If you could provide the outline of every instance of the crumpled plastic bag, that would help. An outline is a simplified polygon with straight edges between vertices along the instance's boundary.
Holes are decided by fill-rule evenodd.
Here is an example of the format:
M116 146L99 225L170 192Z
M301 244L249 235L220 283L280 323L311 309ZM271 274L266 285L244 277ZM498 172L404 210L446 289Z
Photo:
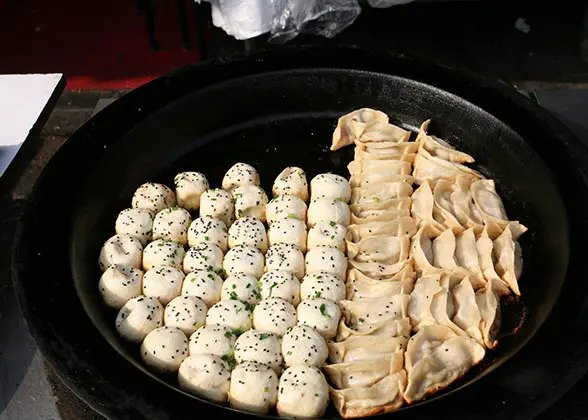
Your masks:
M361 11L358 0L203 0L211 3L213 24L221 28L228 34L239 40L249 39L270 32L270 41L281 43L287 42L301 33L320 35L329 38L334 37L355 21ZM376 8L384 8L413 1L414 0L367 0L369 5Z
M301 33L317 34L328 38L332 38L354 22L361 12L361 8L356 0L271 0L275 7L276 13L272 20L270 41L279 42L287 42Z

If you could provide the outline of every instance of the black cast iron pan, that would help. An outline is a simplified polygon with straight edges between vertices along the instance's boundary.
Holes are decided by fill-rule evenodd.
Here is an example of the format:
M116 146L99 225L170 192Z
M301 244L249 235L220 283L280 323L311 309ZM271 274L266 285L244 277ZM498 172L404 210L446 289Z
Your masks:
M415 129L424 119L433 118L432 132L477 158L477 169L496 180L510 216L526 224L531 232L522 238L525 266L521 284L523 299L507 304L501 345L451 391L390 415L400 417L494 418L512 410L522 414L553 385L553 377L541 374L512 389L535 367L552 366L554 342L549 337L566 334L566 344L582 340L583 313L571 315L581 323L569 328L570 317L564 313L573 298L583 303L584 289L570 273L580 273L586 263L571 250L587 230L579 197L586 193L586 183L577 162L586 156L565 130L525 98L496 83L471 74L437 66L405 56L351 48L313 48L299 47L209 63L176 72L146 85L125 96L82 127L51 160L38 181L22 219L14 251L15 282L24 316L43 353L65 382L96 410L111 418L187 419L200 415L235 418L244 414L199 400L174 388L173 379L155 377L138 363L138 350L118 339L113 327L114 314L105 311L97 292L98 270L96 261L101 244L112 234L117 211L129 206L133 190L144 181L158 181L171 185L175 172L194 169L206 173L212 183L218 185L225 170L236 161L249 162L259 169L265 189L284 166L295 165L305 168L310 176L330 170L344 175L352 151L328 152L330 137L338 116L355 108L368 106L384 110L406 128ZM559 297L567 274L566 287L573 283L575 293ZM537 337L528 343L545 322Z

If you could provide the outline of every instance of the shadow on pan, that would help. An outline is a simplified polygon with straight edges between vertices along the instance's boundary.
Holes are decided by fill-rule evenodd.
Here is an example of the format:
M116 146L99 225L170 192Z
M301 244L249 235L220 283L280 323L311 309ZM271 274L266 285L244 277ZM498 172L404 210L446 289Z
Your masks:
M392 76L360 72L332 70L295 71L264 74L227 82L190 95L151 116L109 147L109 151L94 167L78 204L77 216L73 220L71 257L75 284L84 307L100 331L113 346L142 371L149 372L141 365L138 348L126 345L114 329L114 313L106 311L97 290L100 273L95 263L102 243L112 234L117 213L130 205L131 194L142 183L148 181L162 182L173 186L173 176L180 171L193 170L206 174L212 186L219 187L224 173L234 163L242 161L252 164L260 173L263 187L269 192L274 178L285 166L299 166L305 169L310 180L316 174L329 171L347 176L347 166L353 155L353 147L334 152L329 151L330 139L338 117L354 108L369 107L381 109L406 128L413 129L428 117L434 119L430 131L477 158L475 168L496 181L510 217L522 221L530 230L522 239L525 266L521 280L522 298L507 305L503 315L503 336L499 348L488 352L487 358L452 389L469 384L497 367L519 349L533 334L547 316L556 299L564 277L567 259L567 222L564 206L546 168L537 156L515 132L485 112L458 98L429 86ZM166 382L175 385L173 378Z
M460 419L475 411L479 418L495 418L504 403L504 391L494 384L498 373L502 384L516 377L516 369L500 369L483 380L478 380L514 355L540 327L554 305L565 276L569 250L567 213L548 170L533 149L538 150L546 162L572 162L565 149L551 147L574 140L545 114L499 84L466 72L444 68L402 55L350 48L298 48L222 60L175 72L126 95L82 127L50 161L36 185L19 226L13 257L15 284L24 317L39 346L62 380L93 408L110 418L133 419L183 419L198 414L235 419L251 416L191 398L153 376L138 364L138 349L126 347L113 330L114 315L105 312L97 294L99 246L112 234L117 212L129 206L132 193L139 184L148 180L171 184L176 171L202 170L216 186L227 168L236 161L250 162L259 169L265 189L284 166L299 165L311 175L330 170L343 174L353 151L328 152L330 137L338 116L363 105L383 110L407 128L417 128L424 119L433 118L430 131L477 158L477 169L496 180L510 217L521 220L530 230L522 239L525 263L521 285L523 299L504 315L507 333L525 317L516 334L505 336L498 349L456 386L462 392L446 392L428 400L436 404L418 404L391 415L403 418L423 418L423 413ZM475 106L430 85L442 86L483 104L525 135L524 140L505 124ZM574 169L554 166L560 188L580 182ZM405 78L383 74L392 72ZM426 81L428 86L410 79Z

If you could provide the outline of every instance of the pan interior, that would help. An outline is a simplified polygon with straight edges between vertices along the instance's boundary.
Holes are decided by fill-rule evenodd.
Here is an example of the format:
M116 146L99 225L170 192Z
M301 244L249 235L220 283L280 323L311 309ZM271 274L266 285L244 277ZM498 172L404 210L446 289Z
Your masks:
M260 173L263 186L269 194L274 177L286 166L299 166L306 170L309 180L316 174L330 171L347 176L346 166L353 156L352 147L331 153L329 146L337 118L353 109L367 107L379 109L391 116L391 121L414 131L425 119L432 118L429 131L476 158L475 169L495 180L509 217L520 221L530 229L521 239L525 264L521 281L522 299L506 305L503 319L505 335L497 349L489 352L483 364L472 371L456 388L466 385L482 377L514 354L529 340L546 318L554 304L564 280L568 258L568 225L564 205L547 168L529 145L513 130L483 110L457 97L428 85L395 76L367 72L331 69L308 69L267 73L235 79L194 92L145 118L139 125L119 138L104 139L106 152L91 166L87 183L76 204L70 240L70 256L74 283L82 304L98 330L118 352L146 373L153 377L141 364L138 349L119 338L114 328L115 313L107 311L100 298L97 286L100 275L97 262L100 247L114 232L114 222L119 211L130 206L131 196L140 184L147 181L162 182L172 187L175 173L187 170L199 171L206 175L213 186L219 186L224 172L233 164L240 161L252 164ZM157 378L175 386L173 379Z

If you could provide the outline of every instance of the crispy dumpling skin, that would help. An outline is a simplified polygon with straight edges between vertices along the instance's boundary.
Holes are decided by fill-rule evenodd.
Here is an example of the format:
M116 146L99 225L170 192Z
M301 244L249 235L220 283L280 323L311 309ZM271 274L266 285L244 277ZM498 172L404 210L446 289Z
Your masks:
M333 133L331 149L333 151L352 144L358 138L360 133L357 133L357 129L363 125L378 121L387 123L389 119L387 115L380 111L367 108L363 108L351 112L339 118L337 126Z
M332 342L328 343L329 349L329 360L333 363L345 363L371 359L394 354L403 354L407 344L408 338L404 336L397 337L375 336L352 336L340 342Z
M419 400L446 387L462 376L472 367L481 361L485 354L484 348L472 339L466 336L458 335L446 326L430 325L423 328L409 340L405 357L405 365L408 375L407 387L404 393L404 398L409 404Z

